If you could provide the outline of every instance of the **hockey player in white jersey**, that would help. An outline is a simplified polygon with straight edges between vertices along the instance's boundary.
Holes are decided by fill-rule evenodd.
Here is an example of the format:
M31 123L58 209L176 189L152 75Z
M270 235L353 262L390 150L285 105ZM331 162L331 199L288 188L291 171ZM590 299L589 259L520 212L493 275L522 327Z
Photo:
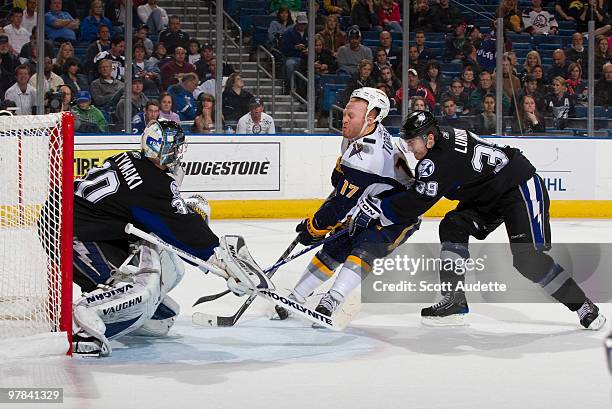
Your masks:
M297 227L300 243L310 245L323 240L327 234L345 224L360 197L375 192L380 196L403 190L412 182L411 174L402 154L394 145L390 135L381 122L388 115L390 103L385 93L374 88L365 87L353 91L343 114L343 150L332 176L335 194L324 202L312 217L302 221ZM326 243L314 257L292 291L290 296L301 304L341 266L337 277L329 291L323 295L316 309L320 313L330 317L360 283L363 275L369 273L374 259L386 256L418 229L419 220L415 219L409 223L385 227L375 225L350 238L348 234ZM284 320L288 315L285 310L277 308L278 317Z

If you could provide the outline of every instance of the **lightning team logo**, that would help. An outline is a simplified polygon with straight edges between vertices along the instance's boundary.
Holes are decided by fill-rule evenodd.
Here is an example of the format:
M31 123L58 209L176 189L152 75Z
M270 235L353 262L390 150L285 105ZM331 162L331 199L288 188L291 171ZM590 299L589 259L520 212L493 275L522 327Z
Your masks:
M419 177L421 178L425 178L430 176L434 173L435 167L434 162L429 159L425 159L419 164L418 169Z

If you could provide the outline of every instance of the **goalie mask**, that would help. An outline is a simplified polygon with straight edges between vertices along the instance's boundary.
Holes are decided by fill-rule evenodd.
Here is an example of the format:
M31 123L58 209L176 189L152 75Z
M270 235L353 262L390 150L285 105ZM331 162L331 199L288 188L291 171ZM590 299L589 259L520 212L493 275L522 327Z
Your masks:
M186 149L185 135L180 125L173 121L162 121L156 120L150 122L144 130L141 141L141 147L146 157L159 160L160 165L171 167L177 165L180 161Z

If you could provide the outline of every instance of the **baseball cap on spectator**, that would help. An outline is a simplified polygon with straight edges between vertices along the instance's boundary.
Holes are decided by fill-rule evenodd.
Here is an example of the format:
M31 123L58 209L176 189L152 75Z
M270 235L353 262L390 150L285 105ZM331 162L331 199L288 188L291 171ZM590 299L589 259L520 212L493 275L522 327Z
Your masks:
M200 50L198 51L202 52L206 50L214 50L213 46L212 45L208 43L204 43L200 48Z
M249 108L250 110L258 107L263 107L264 104L263 103L262 99L257 97L253 97L249 102Z
M76 97L75 99L77 103L86 102L91 101L91 97L90 92L85 90L82 90L77 92Z
M7 43L9 42L9 40L7 35L2 33L1 35L0 33L0 44Z
M412 74L416 76L418 76L418 74L416 70L412 68L411 68L408 70L408 74Z
M523 80L523 83L531 82L533 81L537 81L537 78L532 74L526 74Z
M296 24L307 24L308 22L308 18L306 14L307 13L301 12L297 14L296 20Z
M359 38L361 37L361 33L358 26L355 25L350 27L347 33L347 37L350 38Z
M142 82L144 82L144 79L140 76L138 76L134 74L132 77L132 83L137 81Z

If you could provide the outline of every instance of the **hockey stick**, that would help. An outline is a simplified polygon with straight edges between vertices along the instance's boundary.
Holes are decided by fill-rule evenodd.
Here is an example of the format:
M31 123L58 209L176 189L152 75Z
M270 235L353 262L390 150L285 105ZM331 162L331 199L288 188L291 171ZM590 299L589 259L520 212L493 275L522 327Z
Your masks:
M205 302L213 301L231 292L229 289L225 290L225 291L215 294L199 297L192 306L196 307L195 306ZM277 263L285 259L293 250L299 242L298 241L297 237L295 238L278 260ZM277 269L273 266L263 271L268 277L272 277Z
M198 312L194 313L192 317L193 323L198 325L213 326L233 326L254 300L257 297L253 293L245 302L233 316L220 316ZM281 266L298 257L316 248L345 234L349 230L345 229L327 238L321 242L307 247L296 253L288 257L287 256L298 243L298 238L296 237L289 247L281 257L278 262L264 271L270 279ZM194 306L199 303L198 301Z
M335 324L331 317L322 314L304 305L301 305L269 288L262 289L254 288L253 291L273 304L283 307L300 316L322 327L336 331L341 330L345 327ZM125 228L126 233L134 235L173 253L190 262L204 267L214 274L227 279L229 274L215 266L172 245L157 237L147 233L135 227L129 222Z

